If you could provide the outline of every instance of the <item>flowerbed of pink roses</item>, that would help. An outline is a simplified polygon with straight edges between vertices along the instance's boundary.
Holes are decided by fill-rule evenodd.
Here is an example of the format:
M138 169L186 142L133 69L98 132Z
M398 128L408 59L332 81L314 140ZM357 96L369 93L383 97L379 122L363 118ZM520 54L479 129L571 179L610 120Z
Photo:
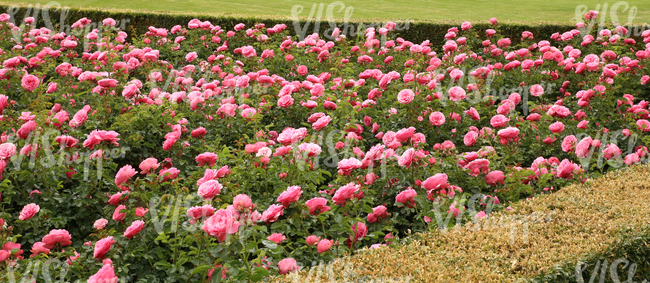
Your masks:
M473 30L470 23L449 30L443 50L432 50L429 42L416 43L390 38L393 22L350 39L334 30L335 41L324 41L316 33L301 40L287 36L286 25L223 28L197 19L169 30L152 27L144 35L130 35L113 27L115 20L103 20L103 29L84 32L91 22L84 18L72 25L71 35L25 25L16 28L3 13L1 20L0 169L0 269L10 278L99 282L162 282L219 280L259 281L272 274L286 274L346 255L364 247L379 248L413 232L444 228L485 216L518 200L553 191L570 182L581 182L610 170L648 161L648 77L650 31L643 32L644 43L625 37L625 26L589 32L583 23L570 31L560 31L549 39L537 39L528 31L517 46L501 36L495 18L489 31Z

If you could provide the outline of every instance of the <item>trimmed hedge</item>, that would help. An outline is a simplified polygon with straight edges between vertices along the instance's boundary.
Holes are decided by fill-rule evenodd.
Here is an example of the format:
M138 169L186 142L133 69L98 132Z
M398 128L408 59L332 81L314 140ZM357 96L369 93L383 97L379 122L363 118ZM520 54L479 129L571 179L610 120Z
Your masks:
M61 10L49 9L47 13L42 13L43 7L35 9L31 5L0 2L0 13L9 13L21 21L27 16L32 16L36 18L38 26L47 26L43 16L48 14L52 22L49 26L56 27L63 22L64 27L72 24L73 19L79 19L85 17L96 23L108 17L118 20L128 19L125 28L131 34L144 34L151 25L160 28L170 28L176 25L185 25L192 19L196 18L213 23L227 29L232 29L237 23L244 23L248 27L252 26L257 23L264 23L268 26L284 23L288 26L291 34L296 36L296 28L308 30L307 34L314 33L314 21L301 17L295 25L292 17L257 16L229 14L218 14L159 12L146 11L94 9L84 8L70 8L61 15ZM461 26L459 21L417 21L409 22L408 29L405 20L402 25L404 29L397 32L397 36L416 43L429 39L434 47L441 47L446 40L444 36L449 28ZM522 32L527 31L532 32L537 40L549 39L552 34L559 31L567 31L575 28L574 23L532 22L528 23L510 22L500 22L499 26L500 34L511 39L515 44L520 40ZM383 24L388 20L368 20L360 21L352 20L347 23L349 30L359 30L359 25L375 26L379 23ZM475 30L485 30L494 27L487 23L473 23ZM324 35L330 28L330 24L324 21L319 28L319 34ZM343 30L345 24L341 19L336 25ZM400 24L399 20L394 21ZM362 36L366 33L362 32Z
M600 282L617 282L612 275L612 263L617 260L618 282L630 282L628 276L634 262L633 282L650 282L650 224L647 219L650 211L650 165L641 165L627 169L615 171L595 180L569 186L553 194L540 196L514 205L512 210L491 214L487 220L481 220L450 231L436 231L414 235L408 243L389 247L361 251L357 255L340 259L329 264L326 269L315 267L311 270L276 279L277 281L312 282L319 280L392 280L398 282ZM582 271L578 276L576 270L577 263ZM527 225L528 233L522 232Z

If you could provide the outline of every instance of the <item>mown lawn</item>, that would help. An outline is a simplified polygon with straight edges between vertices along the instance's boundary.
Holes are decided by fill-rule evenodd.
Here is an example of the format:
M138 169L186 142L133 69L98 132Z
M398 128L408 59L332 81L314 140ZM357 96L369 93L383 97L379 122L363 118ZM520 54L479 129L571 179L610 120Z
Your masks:
M413 0L395 0L391 1L381 0L363 1L359 0L333 1L271 0L262 1L258 0L218 1L212 0L111 0L58 0L61 5L75 7L90 7L161 11L182 11L206 13L254 14L259 15L292 16L292 8L302 16L309 16L315 3L314 18L318 13L318 7L323 3L322 18L327 17L327 7L332 4L331 17L344 18L346 8L350 19L420 20L460 20L485 21L492 17L496 17L501 20L520 21L534 21L575 22L576 9L591 9L606 12L606 21L617 21L612 16L612 5L625 2L594 0L573 1L559 0L477 0L473 1ZM616 14L619 22L626 24L630 21L635 24L650 22L650 7L645 0L628 0L629 9L624 5L618 6ZM19 1L3 1L7 3L27 3L44 5L48 1L38 0L21 0ZM632 12L633 17L628 13L636 7L636 13Z

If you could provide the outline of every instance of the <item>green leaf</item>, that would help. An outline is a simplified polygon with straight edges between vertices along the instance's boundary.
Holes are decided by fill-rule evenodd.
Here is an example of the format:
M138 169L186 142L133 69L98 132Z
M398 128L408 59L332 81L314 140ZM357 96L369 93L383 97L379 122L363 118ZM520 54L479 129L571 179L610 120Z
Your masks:
M197 273L204 272L205 272L213 268L213 266L211 265L202 265L193 269L191 273L192 275Z
M267 240L263 240L262 243L268 248L273 250L277 249L277 244L271 241Z

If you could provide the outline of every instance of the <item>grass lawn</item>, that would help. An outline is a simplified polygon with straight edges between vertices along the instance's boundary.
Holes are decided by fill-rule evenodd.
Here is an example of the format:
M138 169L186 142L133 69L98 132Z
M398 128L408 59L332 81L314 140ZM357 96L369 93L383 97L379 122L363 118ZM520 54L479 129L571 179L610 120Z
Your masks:
M458 20L485 21L492 17L496 17L502 21L534 21L575 22L576 9L583 5L582 9L604 11L607 22L615 20L611 16L612 7L617 1L588 0L578 1L556 0L476 0L472 1L412 0L408 1L400 0L389 1L383 0L362 1L358 0L338 1L347 9L351 19L418 20ZM292 6L303 6L300 16L309 16L313 4L317 4L314 10L314 18L318 13L318 5L323 2L322 18L326 18L328 5L337 2L333 1L277 0L254 1L250 0L224 1L212 0L110 0L57 0L64 6L161 11L183 11L220 14L253 14L257 15L292 16ZM647 4L647 0L629 0L625 2L636 9L636 15L632 17L632 24L650 23L650 8ZM616 14L620 23L627 24L630 10L620 5ZM45 4L49 1L37 0L20 0L18 1L3 1L7 3L16 3ZM345 12L339 4L330 15L336 18L344 18ZM606 9L602 7L607 4Z

